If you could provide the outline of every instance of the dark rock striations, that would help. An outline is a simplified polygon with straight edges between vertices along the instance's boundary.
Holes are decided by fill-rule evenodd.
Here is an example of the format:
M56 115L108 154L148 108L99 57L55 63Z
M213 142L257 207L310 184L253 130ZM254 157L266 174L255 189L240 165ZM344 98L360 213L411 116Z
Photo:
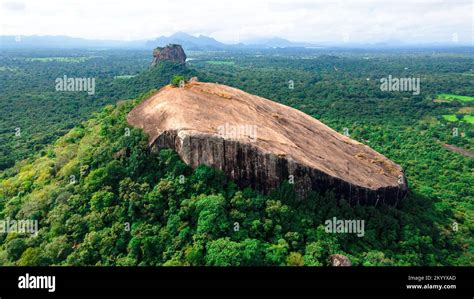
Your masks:
M193 167L203 164L222 170L241 187L248 186L266 193L276 188L285 180L295 184L295 189L303 197L311 190L325 191L334 190L338 197L343 197L352 203L379 205L384 202L395 206L407 193L407 183L401 167L367 146L338 133L317 120L297 110L228 86L210 83L193 82L187 84L182 88L167 86L135 107L127 116L128 122L132 125L143 129L149 136L151 146L156 149L173 148L187 164Z
M183 64L185 63L187 57L184 51L181 46L181 45L174 44L170 44L165 47L158 47L154 49L153 54L153 56L152 67L161 61L170 61Z

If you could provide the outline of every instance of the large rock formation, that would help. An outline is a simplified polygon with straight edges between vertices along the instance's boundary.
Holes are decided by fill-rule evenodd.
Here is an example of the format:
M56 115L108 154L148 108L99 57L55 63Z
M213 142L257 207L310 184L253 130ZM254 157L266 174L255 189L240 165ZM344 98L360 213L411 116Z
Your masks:
M174 44L170 44L165 47L158 47L154 49L153 53L153 57L152 66L153 66L160 62L165 60L184 64L186 60L187 57L184 51L181 46L181 45Z
M187 164L193 167L203 164L222 170L240 186L250 186L265 193L277 187L285 180L295 184L295 189L304 197L309 190L334 190L339 197L344 197L352 203L371 204L377 205L383 202L395 205L407 194L407 184L401 167L367 146L338 133L319 121L297 110L228 86L210 83L192 82L181 88L169 86L164 87L158 92L138 105L128 114L127 119L130 124L143 129L149 136L150 145L156 149L173 148Z

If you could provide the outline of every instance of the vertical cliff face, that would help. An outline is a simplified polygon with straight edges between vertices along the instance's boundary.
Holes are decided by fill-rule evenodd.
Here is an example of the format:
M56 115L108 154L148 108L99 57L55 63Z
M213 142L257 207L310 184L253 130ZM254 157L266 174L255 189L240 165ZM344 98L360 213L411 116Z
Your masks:
M153 56L152 67L161 61L170 61L178 63L184 64L187 58L185 53L181 46L182 45L173 44L171 44L165 47L158 47L154 49L153 54Z
M177 151L185 163L193 167L203 164L223 171L242 187L249 186L266 193L276 188L285 180L294 183L295 188L303 199L309 190L325 191L333 189L337 196L343 197L353 203L378 205L383 202L395 205L407 194L407 184L401 167L368 147L336 132L315 119L299 111L260 97L255 96L234 88L218 84L193 82L188 84L183 88L164 87L158 93L141 103L130 112L127 119L131 125L142 128L150 137L150 145L156 149L171 148Z

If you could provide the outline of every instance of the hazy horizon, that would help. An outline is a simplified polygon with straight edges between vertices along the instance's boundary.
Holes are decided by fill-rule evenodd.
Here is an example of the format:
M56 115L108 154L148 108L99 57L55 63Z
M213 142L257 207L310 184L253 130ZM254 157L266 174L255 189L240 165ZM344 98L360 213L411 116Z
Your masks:
M117 40L125 41L144 40L171 35L177 32L185 32L194 36L205 35L227 44L252 41L256 39L277 37L296 42L365 43L393 42L411 44L436 43L473 44L473 4L470 0L441 1L374 1L368 0L346 1L298 1L291 3L280 0L241 1L229 3L207 0L197 4L193 1L185 0L178 3L168 0L157 2L146 0L132 2L107 0L96 3L90 0L65 2L57 0L35 1L30 0L18 1L2 1L0 12L0 35L57 35L88 39Z

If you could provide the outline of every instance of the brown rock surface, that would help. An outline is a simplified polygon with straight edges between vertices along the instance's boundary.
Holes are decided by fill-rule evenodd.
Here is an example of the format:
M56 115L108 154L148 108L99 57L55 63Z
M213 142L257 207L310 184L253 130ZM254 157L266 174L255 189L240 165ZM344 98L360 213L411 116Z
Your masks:
M349 258L343 255L338 254L334 254L329 257L329 261L332 266L337 266L335 267L341 266L345 267L350 266L352 266L352 264Z
M222 170L241 186L249 186L266 193L293 175L295 188L303 197L309 189L324 191L330 190L354 203L377 205L383 201L390 204L397 204L407 193L407 184L401 167L367 146L338 133L319 121L297 110L225 85L210 83L192 82L181 88L167 86L135 107L126 118L131 125L141 128L149 135L150 145L156 148L171 148L177 151L185 163L193 167L203 164Z
M153 56L152 67L161 61L170 61L184 64L186 60L187 57L184 51L180 45L175 44L171 44L164 47L158 47L154 49L153 54Z

